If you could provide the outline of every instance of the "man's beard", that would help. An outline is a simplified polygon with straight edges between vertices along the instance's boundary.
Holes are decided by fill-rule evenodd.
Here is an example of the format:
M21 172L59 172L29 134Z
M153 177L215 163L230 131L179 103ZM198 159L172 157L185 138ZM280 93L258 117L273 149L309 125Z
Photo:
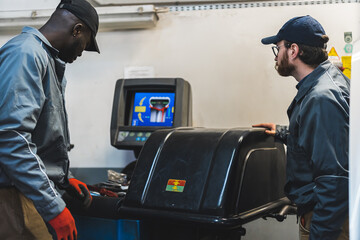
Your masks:
M283 58L280 62L276 62L275 68L279 74L279 75L284 76L290 76L293 71L295 70L295 66L291 64L289 64L288 57L285 53Z

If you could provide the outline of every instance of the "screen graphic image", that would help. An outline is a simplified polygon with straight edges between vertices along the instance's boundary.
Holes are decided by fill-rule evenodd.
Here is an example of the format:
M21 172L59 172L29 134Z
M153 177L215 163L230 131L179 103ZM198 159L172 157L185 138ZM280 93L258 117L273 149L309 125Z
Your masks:
M132 126L173 126L174 105L175 93L150 93L136 92L134 98L134 106L132 114Z

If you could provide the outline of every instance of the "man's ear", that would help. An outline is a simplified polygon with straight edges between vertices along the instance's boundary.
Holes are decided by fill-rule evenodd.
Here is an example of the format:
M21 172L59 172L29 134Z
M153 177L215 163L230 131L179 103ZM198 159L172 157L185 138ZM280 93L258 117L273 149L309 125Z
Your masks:
M300 52L299 46L296 43L292 43L289 49L290 54L289 52L289 58L294 59L299 56Z
M78 24L75 24L72 30L72 36L75 37L83 31L84 27L85 26L81 23L76 23Z

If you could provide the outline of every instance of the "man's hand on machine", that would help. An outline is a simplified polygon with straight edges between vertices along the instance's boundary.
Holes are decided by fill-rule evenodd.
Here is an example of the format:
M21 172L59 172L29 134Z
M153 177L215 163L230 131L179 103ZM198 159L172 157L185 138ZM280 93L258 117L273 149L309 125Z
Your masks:
M82 201L82 205L86 208L87 208L91 205L92 199L89 189L88 189L86 184L74 178L70 178L69 181L70 185L66 190L67 193L73 197L74 197Z
M256 124L251 126L254 127L260 127L267 128L267 130L265 130L265 133L272 136L275 136L276 130L276 124L272 123L262 123L260 124Z
M76 228L74 219L69 210L65 207L65 209L58 215L54 218L50 220L47 224L49 231L53 237L54 240L76 240L77 238L77 230Z

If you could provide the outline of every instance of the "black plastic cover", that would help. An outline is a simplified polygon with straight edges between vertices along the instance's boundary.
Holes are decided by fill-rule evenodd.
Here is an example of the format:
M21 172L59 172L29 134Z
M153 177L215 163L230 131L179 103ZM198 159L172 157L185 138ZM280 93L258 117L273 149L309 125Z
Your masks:
M241 218L254 211L258 211L262 207L277 203L284 197L283 187L285 183L285 155L283 145L274 141L274 138L265 134L263 129L247 129L243 128L229 129L179 128L167 130L159 130L153 133L144 146L141 152L126 196L120 208L120 213L139 219L151 218L168 219L177 221L221 225L235 227L243 224L253 219ZM263 211L265 215L269 211ZM261 213L255 216L260 217Z

